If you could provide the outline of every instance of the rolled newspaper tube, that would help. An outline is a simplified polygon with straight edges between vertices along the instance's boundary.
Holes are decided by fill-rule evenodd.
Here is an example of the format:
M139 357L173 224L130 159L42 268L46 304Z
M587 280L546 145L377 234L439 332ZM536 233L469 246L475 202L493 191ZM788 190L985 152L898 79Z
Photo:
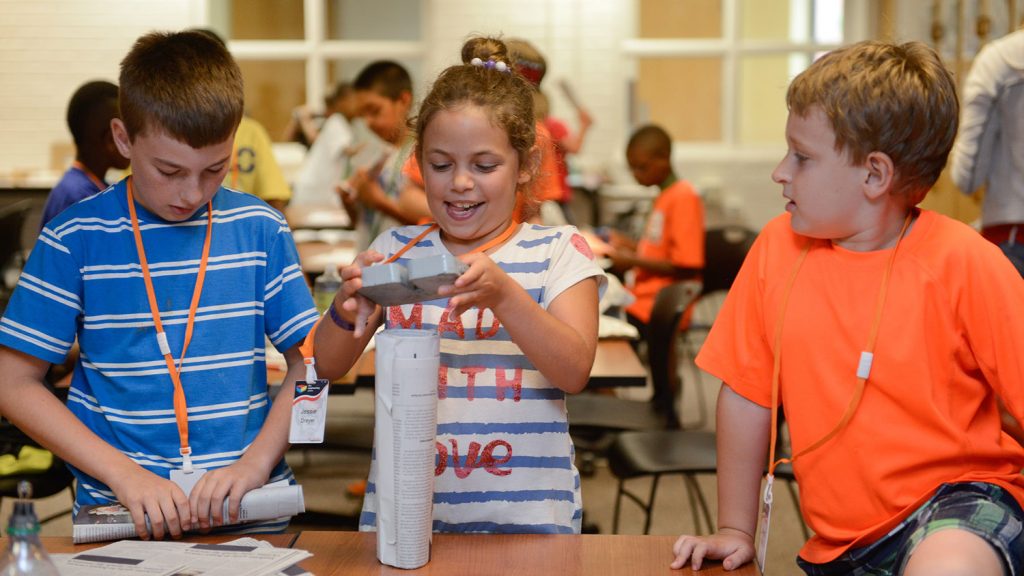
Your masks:
M377 556L380 563L405 569L420 568L429 561L432 532L432 513L435 448L440 336L434 331L403 329L389 329L376 335L376 400L375 433L377 516Z
M82 506L73 522L72 539L75 544L130 538L138 536L128 510L116 504ZM268 520L297 515L305 511L302 486L274 483L247 492L241 499L238 519L238 523ZM222 518L227 523L229 502L225 499ZM98 507L112 509L99 514L91 513L91 509ZM145 519L147 530L151 530L148 514Z

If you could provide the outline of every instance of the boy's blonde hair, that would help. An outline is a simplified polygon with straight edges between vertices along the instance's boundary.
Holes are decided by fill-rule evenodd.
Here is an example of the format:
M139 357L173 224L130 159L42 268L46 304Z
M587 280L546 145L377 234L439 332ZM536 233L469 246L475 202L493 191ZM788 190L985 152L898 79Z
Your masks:
M530 186L537 171L534 150L536 139L536 126L534 114L534 89L523 77L509 69L502 71L492 67L470 64L474 57L489 63L509 63L509 53L504 43L497 38L475 37L465 43L461 52L463 64L449 67L442 72L421 104L418 115L410 121L416 134L415 156L423 167L423 136L427 126L438 112L454 110L466 105L476 106L488 112L494 125L506 132L513 149L517 152L521 170L526 170L532 175L529 183L519 185L517 192L521 194L520 216L525 219L536 213L538 204Z
M233 135L241 119L244 108L244 96L242 76L239 67L224 45L208 33L194 30L174 33L154 32L139 38L121 64L119 101L122 120L131 139L151 129L161 131L195 149L223 142Z
M825 54L792 81L787 92L787 104L790 112L805 117L813 106L820 106L829 120L835 134L835 149L848 152L852 163L862 163L873 150L883 152L891 158L896 170L893 192L905 195L910 205L918 204L938 178L945 165L957 131L959 106L953 77L933 50L921 42L899 44L865 41Z

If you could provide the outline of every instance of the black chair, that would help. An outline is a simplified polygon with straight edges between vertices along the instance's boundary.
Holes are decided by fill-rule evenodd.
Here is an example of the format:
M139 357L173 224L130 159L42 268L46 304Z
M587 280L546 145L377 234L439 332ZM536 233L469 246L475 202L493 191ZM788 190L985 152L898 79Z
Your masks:
M7 284L7 270L20 269L24 263L24 254L22 237L25 221L36 206L31 199L25 199L0 207L0 295L5 301L15 286Z
M713 432L682 430L649 430L624 432L618 434L608 450L608 459L610 470L618 479L612 530L614 534L618 532L622 498L628 498L637 504L644 512L644 535L649 533L659 481L664 474L681 474L690 504L695 533L702 533L701 520L711 533L715 530L709 507L696 479L698 473L715 473L717 466L716 436ZM650 489L646 499L627 488L626 481L647 476L652 477Z
M715 318L725 293L730 289L757 235L754 231L739 225L729 225L708 229L705 235L705 265L702 275L703 287L699 298L694 307L695 312L683 339L684 343L683 348L687 362L693 371L692 375L695 382L700 382L700 375L693 361ZM697 385L695 389L697 393L698 419L690 427L699 428L704 427L708 420L703 387Z
M727 291L732 285L757 235L754 231L740 225L729 225L724 227L708 229L705 235L705 267L703 273L703 283L702 296L719 291Z
M643 430L672 429L681 427L675 403L681 386L676 368L676 338L679 321L687 307L696 299L700 292L700 281L683 281L664 287L656 297L648 332L647 343L653 394L649 401L629 400L603 394L583 393L570 396L566 398L571 433L582 458L581 473L588 474L587 463L598 455L604 454L614 437L614 433L625 430Z

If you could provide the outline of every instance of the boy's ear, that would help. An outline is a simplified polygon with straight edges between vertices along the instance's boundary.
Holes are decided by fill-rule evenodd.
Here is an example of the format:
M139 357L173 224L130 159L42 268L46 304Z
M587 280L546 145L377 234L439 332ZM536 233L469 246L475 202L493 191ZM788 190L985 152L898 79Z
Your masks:
M413 97L411 91L403 91L399 96L398 101L404 106L406 110L410 110L412 103L412 99Z
M895 166L890 156L884 152L874 151L869 153L863 164L866 173L864 185L865 194L872 200L877 199L890 192L895 181Z
M110 127L114 143L123 157L130 159L131 155L132 144L126 128L123 122L119 117L111 119Z

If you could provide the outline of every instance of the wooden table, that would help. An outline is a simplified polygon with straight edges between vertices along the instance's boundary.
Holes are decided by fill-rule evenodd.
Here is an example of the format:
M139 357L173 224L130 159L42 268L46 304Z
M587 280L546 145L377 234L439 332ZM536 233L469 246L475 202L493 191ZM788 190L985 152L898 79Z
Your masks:
M646 382L646 369L627 340L599 340L587 388L638 387L643 387ZM375 364L375 350L367 350L359 359L353 369L355 386L370 387L374 386Z
M671 570L673 536L607 535L471 535L435 534L430 562L418 570L404 570L381 565L376 558L376 535L372 533L304 531L292 546L312 552L314 556L299 565L318 576L398 575L524 575L592 576L645 575L756 576L760 573L752 563L728 573L717 563L710 562L698 573L687 567L681 570Z
M376 558L376 534L339 531L306 531L295 534L250 535L278 547L303 549L315 555L299 564L315 576L484 575L501 575L616 576L626 574L680 576L760 576L753 563L727 573L717 562L707 562L702 570L695 572L689 567L679 570L670 570L672 536L606 535L479 535L434 534L430 563L416 570L405 570L381 565ZM69 537L42 537L42 543L49 553L79 553L108 543L73 545ZM235 539L240 536L189 536L183 541L199 543L219 543ZM0 538L0 545L7 547L5 539Z

